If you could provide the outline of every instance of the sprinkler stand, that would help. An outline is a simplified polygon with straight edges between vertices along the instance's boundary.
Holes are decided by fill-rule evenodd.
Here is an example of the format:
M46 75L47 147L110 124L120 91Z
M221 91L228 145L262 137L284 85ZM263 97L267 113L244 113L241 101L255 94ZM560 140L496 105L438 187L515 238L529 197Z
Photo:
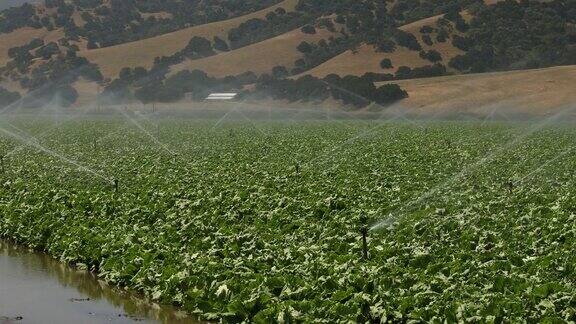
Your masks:
M514 194L513 193L514 188L514 184L512 180L509 180L506 184L510 195Z
M368 232L367 219L365 215L362 215L360 219L362 223L360 230L362 237L363 260L368 260L369 255L368 254L368 244L367 240Z

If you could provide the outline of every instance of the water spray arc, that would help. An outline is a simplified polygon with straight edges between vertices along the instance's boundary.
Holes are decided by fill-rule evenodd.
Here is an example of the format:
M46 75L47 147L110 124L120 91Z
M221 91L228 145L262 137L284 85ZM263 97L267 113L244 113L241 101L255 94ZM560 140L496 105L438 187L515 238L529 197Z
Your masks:
M402 209L414 206L420 203L439 192L443 188L459 180L472 171L492 161L498 155L514 147L525 140L527 138L564 115L576 109L576 107L568 106L557 113L536 124L532 127L512 140L504 144L497 149L473 163L466 166L459 172L448 178L448 179L437 186L425 192L417 198L409 202L397 210L396 213ZM370 231L378 230L391 224L393 217L391 213L390 216L383 219L378 222L371 227ZM515 185L512 181L511 184L505 184L509 192L512 193Z
M555 157L549 160L542 164L536 169L531 172L518 181L519 186L525 183L531 178L543 170L548 166L553 163L559 160L569 154L573 152L575 148L571 146Z
M390 122L394 121L398 119L402 119L412 124L420 129L425 129L425 127L419 123L407 118L402 114L397 114L393 117L382 120L382 118L386 116L387 111L385 107L367 98L350 91L341 87L332 84L324 80L319 80L329 87L332 87L339 90L349 94L360 99L370 103L369 107L376 106L380 107L382 111L376 121L380 122L375 126L350 138L344 142L328 151L313 159L304 164L304 167L308 167L317 161L322 159L327 156L333 153L339 149L347 145L360 138L370 134L374 132L387 123L385 122Z
M34 148L60 160L67 163L75 166L79 169L83 171L101 179L109 183L112 180L105 176L77 162L49 149L30 139L27 139L19 135L4 128L0 127L0 132L1 132Z
M330 87L334 88L338 90L346 93L350 95L366 102L369 103L369 104L366 109L369 109L375 106L385 111L386 107L368 98L351 91L342 87L335 85L324 80L319 80L323 83ZM416 126L416 127L423 128L423 126L416 122L408 118L402 114L396 114L398 115L394 116L402 119Z
M67 78L78 73L84 66L80 66L68 72L68 73L56 80L51 80L49 79L39 87L30 91L24 96L12 103L8 105L0 110L0 116L10 111L13 107L19 106L13 113L18 111L23 108L23 103L30 98L54 85ZM50 98L50 104L55 98L54 96Z
M151 138L154 143L155 143L162 149L171 155L174 156L176 155L175 152L170 149L156 137L153 135L148 131L139 123L134 119L127 114L123 109L120 109L116 108L117 112L118 111L141 131L150 138ZM157 132L159 132L160 128L158 126L157 128Z
M225 114L218 120L216 122L211 129L212 131L219 127L220 125L228 116L230 114L237 109L234 107Z

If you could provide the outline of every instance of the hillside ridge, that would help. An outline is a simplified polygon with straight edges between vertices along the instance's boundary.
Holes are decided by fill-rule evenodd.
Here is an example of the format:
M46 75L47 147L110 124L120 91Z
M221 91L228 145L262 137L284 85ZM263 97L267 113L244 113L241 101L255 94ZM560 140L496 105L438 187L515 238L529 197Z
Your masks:
M294 9L299 0L285 0L280 3L271 7L256 12L222 21L190 27L176 31L149 38L113 46L89 50L80 51L79 55L98 65L105 77L113 77L117 76L121 69L127 67L133 68L138 67L151 68L156 57L167 56L171 55L185 47L192 37L196 36L200 36L211 39L215 36L225 36L228 30L237 26L241 23L249 19L256 18L262 18L268 13L278 8L283 8L288 11Z
M410 93L410 97L400 102L404 109L414 115L433 116L464 114L483 116L496 115L513 117L520 114L543 116L556 113L564 109L576 106L576 93L573 88L576 83L576 65L571 65L538 69L456 75L397 81L398 84ZM576 116L576 110L571 113Z
M38 103L55 94L65 98L64 103L86 102L87 98L103 96L111 100L153 102L173 102L187 98L200 101L209 91L233 91L267 100L312 101L341 100L358 108L368 102L353 97L350 92L386 105L401 99L408 104L417 103L421 89L415 86L417 80L431 77L513 70L522 70L575 64L576 38L576 9L572 0L523 2L488 0L455 0L450 5L429 0L419 0L410 8L397 1L383 4L374 0L336 0L328 2L308 0L247 0L243 7L217 0L210 4L191 4L183 7L175 0L123 4L115 0L86 2L56 0L34 7L29 5L4 11L0 21L0 71L0 84L11 91L28 92L43 96ZM208 10L183 18L177 8L184 12L194 9ZM118 19L118 26L110 26L110 33L105 31L112 19Z

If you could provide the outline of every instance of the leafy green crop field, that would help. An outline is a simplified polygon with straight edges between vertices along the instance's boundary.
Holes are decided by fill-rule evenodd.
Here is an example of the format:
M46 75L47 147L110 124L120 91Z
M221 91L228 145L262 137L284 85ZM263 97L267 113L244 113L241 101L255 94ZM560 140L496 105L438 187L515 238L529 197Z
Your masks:
M528 123L507 124L460 122L439 122L419 124L351 121L331 122L226 122L181 120L139 121L140 125L103 119L67 121L56 128L53 121L22 119L0 122L2 166L0 192L0 236L46 252L66 262L97 271L103 280L140 291L158 302L176 304L206 320L270 322L427 321L438 322L560 322L576 320L576 180L575 129L569 125L539 127ZM361 217L365 214L372 229L368 235L369 258L362 260Z

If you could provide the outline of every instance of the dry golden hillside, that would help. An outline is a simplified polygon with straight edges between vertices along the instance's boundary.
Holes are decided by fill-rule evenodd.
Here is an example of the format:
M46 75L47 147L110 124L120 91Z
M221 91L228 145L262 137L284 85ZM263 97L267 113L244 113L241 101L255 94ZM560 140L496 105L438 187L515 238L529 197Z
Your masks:
M270 73L274 67L280 65L289 68L294 67L294 62L303 55L297 49L298 44L303 41L314 42L331 37L332 33L324 29L318 29L316 34L306 34L301 32L299 28L292 31L276 37L241 48L228 52L224 52L214 56L196 60L189 60L171 67L171 74L184 70L191 70L198 69L204 71L214 77L222 77L230 75L237 75L247 71L251 71L257 74ZM79 104L85 104L95 100L96 92L98 88L96 83L84 81L78 81L74 85L79 94Z
M88 81L83 79L79 79L72 85L76 90L78 94L78 99L75 104L75 106L86 106L95 105L97 102L97 94L103 90L97 83Z
M172 67L172 72L187 70L199 69L206 72L210 75L220 77L230 75L236 75L247 71L251 71L257 74L270 73L273 67L280 65L290 69L294 67L294 62L303 55L297 50L297 46L303 41L315 43L322 39L326 39L334 34L324 29L318 29L316 34L306 34L297 29L276 37L228 52L222 53L218 55L197 60L188 60Z
M395 81L409 93L410 97L401 102L411 113L429 115L457 113L466 113L482 115L498 114L503 115L520 113L524 114L543 115L556 112L566 107L576 107L576 94L574 90L576 83L576 66L562 66L543 69L477 74L445 76L433 78Z
M396 50L392 53L381 53L376 51L372 45L362 45L355 51L350 50L343 53L305 73L318 77L323 77L329 74L333 73L341 75L355 75L360 76L368 72L395 73L398 67L403 66L407 66L413 68L433 64L429 61L421 58L418 51L413 51L403 47L397 46ZM425 51L434 49L442 55L444 66L453 57L463 52L451 45L450 39L443 43L436 42L431 46L426 45L422 40L422 35L419 29L426 24L435 28L437 20L442 16L434 16L401 27L400 29L415 35ZM393 69L382 69L379 64L384 58L388 58L392 61Z
M355 75L360 76L368 72L389 73L394 74L399 66L407 66L413 68L432 64L428 60L422 59L417 51L412 51L403 47L399 47L392 53L378 53L371 45L363 45L354 51L349 50L305 73L311 75L318 77L323 77L329 74L333 73L341 75ZM443 60L441 63L447 66L450 59L462 53L461 49L453 47L450 39L443 43L435 41L433 45L429 46L423 42L420 28L425 25L433 27L437 27L437 21L442 15L438 15L420 20L400 27L400 29L415 35L425 51L433 49L439 52L442 56ZM388 58L392 61L393 69L382 69L379 64L384 58ZM503 0L483 0L487 5L491 5ZM463 12L464 19L470 19L469 15L465 12Z
M184 48L193 36L200 36L211 40L216 35L225 39L229 30L236 27L243 22L253 18L264 18L267 13L281 7L289 11L293 11L299 0L285 0L279 4L250 14L227 20L188 28L162 35L142 40L109 47L92 50L85 50L80 52L79 55L85 57L91 62L96 63L100 68L103 75L111 78L116 77L122 68L127 67L137 67L141 66L147 68L152 67L155 57L169 56Z
M43 39L46 43L50 42L54 42L63 37L63 34L61 30L57 30L49 31L45 29L36 29L29 27L25 27L6 34L0 34L0 66L4 66L9 61L8 52L9 49L27 44L34 39L37 38Z
M17 92L21 94L25 93L26 92L17 81L13 81L6 79L2 79L4 80L0 80L0 87L7 89L8 91Z
M387 109L393 115L401 113L425 118L460 115L467 115L480 117L513 118L518 115L545 116L564 111L576 116L576 93L573 89L576 82L576 66L562 66L543 69L490 73L446 76L433 78L394 81L407 91L410 97ZM249 100L245 102L234 103L234 107L262 107L268 109L269 107L299 109L328 109L339 110L344 109L340 102L330 100L320 103L291 103L271 100L254 102ZM77 106L95 104L96 85L85 81L78 81L74 86L78 89L80 96ZM206 103L181 102L181 103L158 105L169 107L178 107L185 109L206 108ZM371 109L355 112L359 114L372 113L373 105Z

